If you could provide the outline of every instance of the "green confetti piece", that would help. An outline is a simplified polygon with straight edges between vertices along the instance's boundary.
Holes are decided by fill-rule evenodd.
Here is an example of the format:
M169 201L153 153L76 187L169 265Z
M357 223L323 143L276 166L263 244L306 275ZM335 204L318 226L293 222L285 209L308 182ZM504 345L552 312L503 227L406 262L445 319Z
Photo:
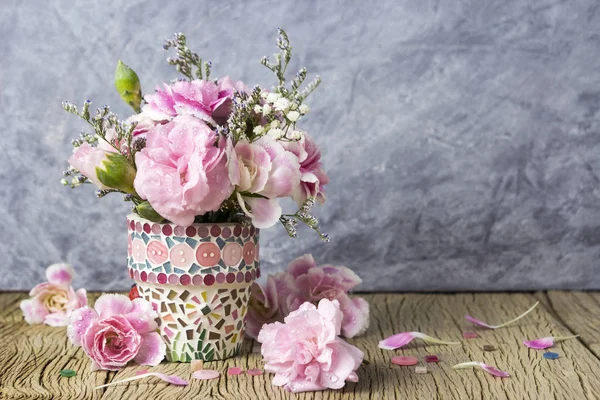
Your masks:
M65 369L60 371L60 375L63 377L67 377L68 378L73 377L77 375L76 371L69 369Z

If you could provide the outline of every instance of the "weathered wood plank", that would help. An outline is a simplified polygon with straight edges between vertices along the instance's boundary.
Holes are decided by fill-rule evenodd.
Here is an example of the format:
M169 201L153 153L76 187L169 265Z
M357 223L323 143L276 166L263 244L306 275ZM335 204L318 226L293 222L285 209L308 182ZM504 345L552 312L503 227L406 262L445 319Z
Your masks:
M298 399L372 399L393 398L420 399L505 399L562 398L593 399L600 390L600 360L588 350L589 342L573 340L559 344L554 350L563 356L553 361L543 359L542 352L527 349L521 343L523 339L547 336L572 334L575 325L584 327L587 341L600 335L600 304L578 294L573 294L582 305L576 309L571 308L571 299L551 292L547 297L545 293L531 294L385 294L364 295L371 304L372 315L371 326L366 335L349 341L363 350L369 363L359 367L359 383L350 383L342 390L294 395ZM200 396L219 399L252 398L286 399L291 396L280 388L272 385L269 374L257 377L225 375L228 367L237 366L246 369L262 366L260 354L251 353L252 341L246 341L242 355L226 361L206 363L206 368L217 369L223 374L219 380L197 381L190 377L190 364L165 363L151 369L191 379L188 387L171 386L152 378L98 390L92 388L103 383L132 376L143 367L128 367L117 373L89 372L89 361L80 349L73 348L67 341L64 328L26 325L22 320L18 304L25 294L0 293L0 398L68 398L123 399L156 398L183 399ZM440 338L462 341L459 346L442 346L413 342L403 350L385 351L377 348L379 339L401 331L422 331ZM515 325L493 331L476 329L463 319L465 314L470 314L492 323L502 322L529 308L539 296L546 301L529 316ZM389 364L394 354L413 355L421 359L428 354L437 354L441 359L440 364L428 364L430 371L425 375L416 374L413 367L400 367ZM495 378L479 370L451 370L453 364L470 360L487 362L510 372L512 376L507 379ZM58 373L63 367L78 371L78 376L68 379L59 377ZM462 338L463 330L476 330L479 338L467 340ZM483 344L491 344L499 348L493 352L483 352Z
M588 348L593 353L600 359L600 292L581 292L549 291L547 295L550 305L561 321L565 325L575 334L581 334L580 339Z

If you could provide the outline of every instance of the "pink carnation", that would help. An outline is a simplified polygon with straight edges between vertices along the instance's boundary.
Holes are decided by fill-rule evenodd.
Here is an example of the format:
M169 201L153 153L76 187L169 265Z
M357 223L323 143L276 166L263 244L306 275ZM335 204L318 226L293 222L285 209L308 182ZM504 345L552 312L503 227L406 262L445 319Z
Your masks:
M52 326L66 326L68 322L68 318L72 311L87 304L86 290L82 288L76 291L71 286L72 278L74 274L72 267L66 264L53 264L47 268L46 272L47 282L36 285L29 293L32 298L24 300L20 303L20 307L24 315L25 321L30 324L38 324L42 323Z
M175 117L171 122L161 125L157 125L146 133L146 147L136 154L137 175L134 181L134 188L142 199L147 199L155 210L163 217L182 226L192 225L195 216L218 210L222 202L232 194L233 187L228 177L223 139L218 146L216 133L202 121L189 115Z
M285 318L285 323L276 322L264 325L258 336L258 341L262 343L261 351L265 362L265 370L276 374L272 383L295 393L300 392L342 388L347 381L358 382L356 371L361 364L364 356L362 351L339 338L342 317L338 302L322 299L317 306L306 302Z
M205 80L178 81L170 85L164 84L164 89L157 87L155 93L144 96L147 103L142 110L143 114L155 121L168 121L179 115L192 115L213 125L225 123L231 111L231 99L235 91L248 91L247 87L240 81L233 83L227 75L217 83Z
M124 295L110 294L104 294L96 301L94 309L83 307L73 312L70 317L67 332L68 337L73 344L82 347L84 351L92 360L91 369L118 370L132 360L139 364L154 366L159 364L166 354L166 346L157 331L158 326L155 320L159 316L153 309L150 303L140 297L132 301Z
M92 146L86 142L82 143L79 147L75 148L73 155L69 159L68 161L70 165L78 170L87 178L101 189L110 189L101 183L97 176L96 168L104 168L102 162L107 160L106 155L111 152L117 152L116 148L104 140L99 138L97 146ZM118 149L119 146L114 129L109 129L106 134L106 139L113 142Z
M238 188L237 195L239 204L246 215L252 219L252 224L258 228L267 228L273 226L279 219L283 210L275 198L290 196L300 182L300 165L297 158L292 152L288 151L278 142L270 136L264 136L252 143L242 140L234 146L230 140L227 147L229 180ZM244 196L241 192L257 194L263 197Z
M305 202L308 197L314 197L321 203L325 203L325 195L324 186L329 183L329 179L323 169L320 161L321 153L313 139L307 133L302 133L301 140L284 143L285 148L296 155L300 163L301 178L299 183L294 189L292 195L293 199L300 205Z

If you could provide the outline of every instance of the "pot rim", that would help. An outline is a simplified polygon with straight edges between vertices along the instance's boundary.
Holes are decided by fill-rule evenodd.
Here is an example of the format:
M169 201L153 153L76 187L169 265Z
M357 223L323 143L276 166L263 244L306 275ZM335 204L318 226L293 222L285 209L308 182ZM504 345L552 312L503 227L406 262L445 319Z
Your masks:
M248 226L238 222L218 222L198 223L194 223L190 225L183 226L172 222L153 222L142 217L135 213L131 213L126 216L127 222L132 220L136 222L154 224L161 226L173 226L171 227L180 226L186 228L192 226L192 227L201 226L212 226L216 225L221 226L237 226L249 228L253 225ZM259 228L254 228L258 233Z

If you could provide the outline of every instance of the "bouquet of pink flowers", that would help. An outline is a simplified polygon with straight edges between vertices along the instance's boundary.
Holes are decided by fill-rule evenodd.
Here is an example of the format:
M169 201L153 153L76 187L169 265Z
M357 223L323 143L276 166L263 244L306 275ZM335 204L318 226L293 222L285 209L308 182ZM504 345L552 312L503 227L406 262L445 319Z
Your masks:
M215 80L210 79L211 66L188 48L184 34L175 34L174 40L167 40L164 49L176 49L176 56L167 60L185 77L159 87L151 94L142 95L138 74L120 61L116 70L115 85L121 96L137 113L122 121L106 105L91 113L89 100L79 109L68 101L63 104L65 110L79 116L91 126L93 133L84 133L73 141L74 152L62 183L74 188L84 183L95 183L98 187L98 198L112 192L124 193L124 200L133 202L132 211L153 222L170 221L182 226L205 222L248 222L259 228L271 227L280 220L290 236L296 236L297 222L303 222L319 233L323 240L328 240L328 236L320 232L317 219L309 214L314 202L324 203L325 199L324 187L329 180L321 165L320 152L312 138L298 127L299 123L310 111L304 101L320 83L319 76L301 89L308 73L303 67L287 86L285 75L293 51L285 32L280 29L274 61L264 56L261 63L275 74L278 82L270 91L257 85L250 89L240 81L234 82L228 76ZM278 198L291 197L300 207L294 214L283 214Z

